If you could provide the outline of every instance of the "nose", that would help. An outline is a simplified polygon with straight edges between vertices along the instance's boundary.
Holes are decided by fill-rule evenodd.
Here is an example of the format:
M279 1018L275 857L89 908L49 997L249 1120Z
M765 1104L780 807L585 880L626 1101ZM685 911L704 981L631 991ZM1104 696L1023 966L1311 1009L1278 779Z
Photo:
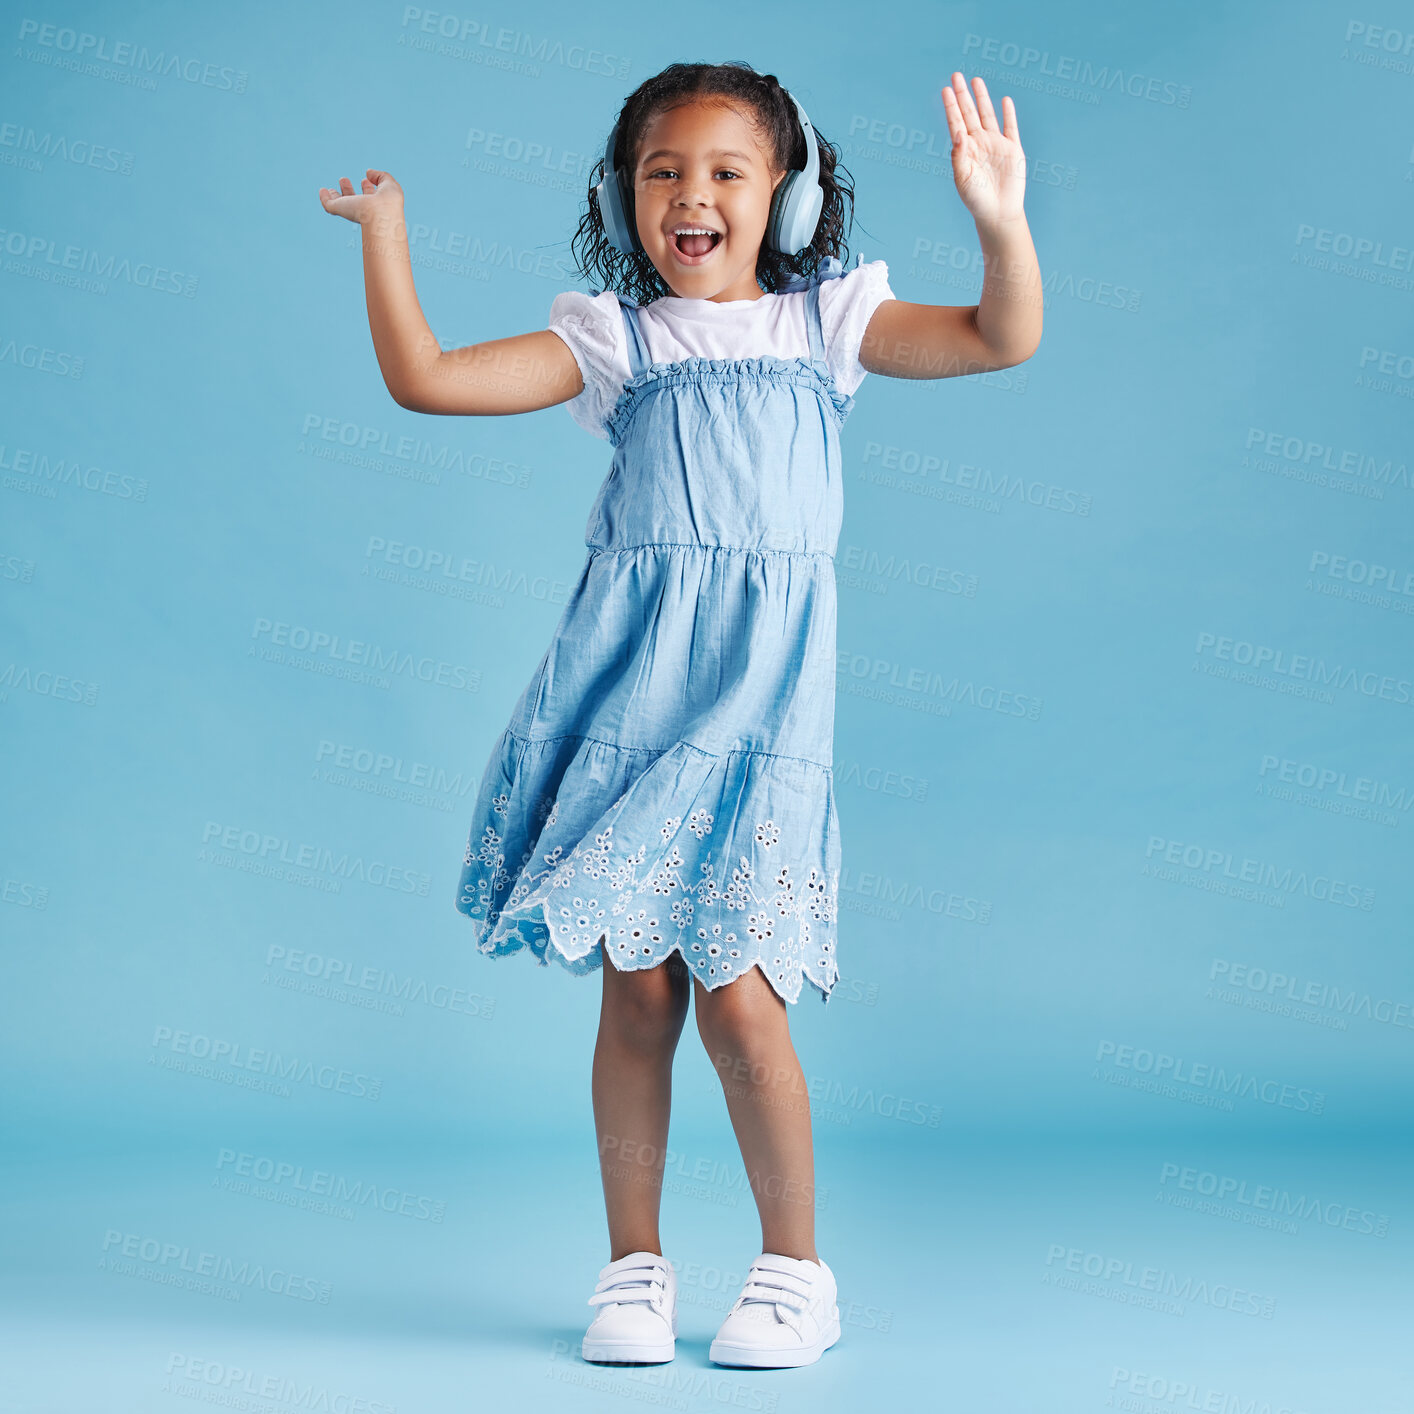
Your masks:
M701 206L708 203L698 177L682 176L676 184L672 204L676 206Z

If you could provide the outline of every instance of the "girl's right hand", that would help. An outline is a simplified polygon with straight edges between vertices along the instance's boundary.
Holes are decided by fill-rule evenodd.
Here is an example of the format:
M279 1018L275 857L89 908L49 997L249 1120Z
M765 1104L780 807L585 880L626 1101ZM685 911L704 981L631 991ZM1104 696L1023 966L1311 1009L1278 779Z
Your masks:
M362 193L355 193L351 179L341 178L339 191L320 187L319 197L324 209L331 214L343 217L361 225L383 213L401 215L404 195L400 186L390 173L374 169L366 169L366 175L362 182Z

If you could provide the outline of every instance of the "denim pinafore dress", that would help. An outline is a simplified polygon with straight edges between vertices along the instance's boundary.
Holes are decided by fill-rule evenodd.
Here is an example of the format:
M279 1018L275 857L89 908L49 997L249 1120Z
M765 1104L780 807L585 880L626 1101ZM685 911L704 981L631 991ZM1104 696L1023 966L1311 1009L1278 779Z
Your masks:
M794 1003L808 979L826 1001L837 980L836 930L841 852L832 772L836 641L835 556L844 506L839 431L853 406L828 370L820 322L819 282L842 274L833 257L808 281L797 276L780 294L803 291L810 355L650 361L633 299L618 295L632 372L605 424L615 454L587 521L587 558L546 652L486 763L475 803L455 906L475 923L478 950L494 957L528 949L543 965L553 958L576 974L597 970L606 955L622 971L655 967L677 950L701 984L715 990L757 965L782 999Z

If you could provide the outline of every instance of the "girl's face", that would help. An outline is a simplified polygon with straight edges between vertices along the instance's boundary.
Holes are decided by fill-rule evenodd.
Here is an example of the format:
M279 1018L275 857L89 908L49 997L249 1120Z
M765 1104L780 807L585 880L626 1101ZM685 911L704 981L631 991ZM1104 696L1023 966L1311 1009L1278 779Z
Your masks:
M754 300L763 295L755 272L773 192L783 176L741 109L723 98L715 101L692 101L653 116L643 128L634 175L635 211L639 239L659 274L676 296L717 301ZM695 229L714 233L703 236L677 234Z

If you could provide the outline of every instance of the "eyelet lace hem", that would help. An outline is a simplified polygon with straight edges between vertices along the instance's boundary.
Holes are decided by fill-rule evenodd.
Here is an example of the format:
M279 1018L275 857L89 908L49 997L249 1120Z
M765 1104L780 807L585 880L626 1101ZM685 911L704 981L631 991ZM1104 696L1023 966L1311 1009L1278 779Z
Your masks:
M794 1003L808 979L827 1002L839 975L836 959L839 847L830 768L797 758L742 751L719 757L681 741L645 765L643 751L584 738L524 742L508 730L497 747L500 770L487 772L467 844L455 907L477 924L478 950L493 957L529 949L543 966L553 957L579 976L599 968L605 955L619 971L659 966L675 950L708 990L730 983L755 964L782 999ZM799 800L804 772L823 772L807 793L821 802L807 838L787 838L772 817L772 802ZM622 789L607 810L588 802L604 799L604 781ZM567 763L561 754L566 741L575 748Z

